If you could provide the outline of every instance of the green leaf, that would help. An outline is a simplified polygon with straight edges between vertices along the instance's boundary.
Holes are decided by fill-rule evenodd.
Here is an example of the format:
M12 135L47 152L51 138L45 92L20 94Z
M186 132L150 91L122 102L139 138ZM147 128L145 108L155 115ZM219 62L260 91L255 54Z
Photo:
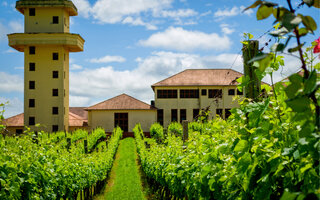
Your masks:
M287 104L293 111L298 112L304 112L310 109L310 101L308 97L304 96L303 96L301 97L300 97L292 99L288 99L286 102Z
M240 140L237 144L234 149L234 151L240 154L247 150L248 146L248 141L244 140Z
M284 50L285 46L283 43L276 43L271 47L271 51L274 52L280 51L281 52Z
M291 12L287 9L283 7L279 7L274 9L273 10L273 15L276 19L276 23L277 22L281 21L284 15L284 14L289 13Z
M306 16L298 15L301 16L302 20L302 22L306 28L312 32L313 34L313 30L314 32L317 28L317 25L313 18L310 16Z
M305 94L309 94L313 92L317 87L317 75L316 70L313 70L310 74L308 79L305 81L304 86L305 84L304 92Z
M255 2L250 6L244 9L243 12L249 9L255 8L261 4L263 3L261 2L263 1L259 0Z
M283 195L282 195L280 200L295 200L298 195L298 193L291 193L287 190L289 189L285 189L285 191Z
M282 21L282 25L285 27L290 31L297 27L302 21L302 20L301 16L297 16L294 14L290 12L291 13L285 13L282 20L280 21Z
M261 5L257 11L256 16L257 20L262 20L267 18L272 14L273 8L274 7L270 7L266 5Z
M293 48L288 49L288 52L291 53L295 52L302 48L303 47L305 43L301 44Z
M300 157L300 155L299 150L296 150L293 154L293 156L295 159L299 159Z
M253 63L253 62L261 60L267 57L269 55L265 53L260 53L258 54L253 58L248 61L248 64Z
M310 163L300 169L300 172L303 173L309 169L312 168L312 164Z
M281 27L281 28L274 31L270 32L270 36L271 35L275 37L277 37L285 35L290 32L289 31L287 28L283 27Z
M308 34L308 30L305 28L300 28L298 31L298 32L300 36L304 36Z

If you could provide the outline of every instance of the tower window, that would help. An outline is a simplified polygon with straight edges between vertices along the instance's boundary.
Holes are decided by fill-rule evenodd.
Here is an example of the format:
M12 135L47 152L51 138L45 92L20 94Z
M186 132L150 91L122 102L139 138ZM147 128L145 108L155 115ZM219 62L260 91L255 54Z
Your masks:
M157 122L159 122L162 126L163 124L163 120L164 122L163 115L163 109L158 109L157 112Z
M29 99L29 107L31 108L35 107L35 99Z
M59 114L59 110L58 107L52 107L52 114L55 115Z
M53 71L52 76L54 78L59 78L59 72L57 71Z
M196 120L197 120L197 118L199 115L199 109L193 109L193 119Z
M235 89L229 89L228 91L228 95L235 95Z
M52 92L52 96L58 96L58 89L53 89Z
M35 89L35 81L29 81L29 89Z
M225 109L225 119L229 119L228 118L231 114L230 110L232 109Z
M29 49L29 53L30 55L34 55L35 53L35 46L30 46Z
M52 132L57 132L59 128L59 126L57 125L52 125Z
M52 23L55 24L59 24L59 17L57 16L53 16L53 19Z
M222 89L209 89L209 98L222 98L222 93L223 95L222 90Z
M35 8L29 8L29 16L35 16Z
M59 54L58 53L54 53L52 54L53 58L52 56L53 60L58 60L59 58Z
M202 89L201 91L201 95L204 96L208 95L207 94L207 89Z
M29 71L35 71L35 63L29 63Z
M29 125L35 125L35 117L29 117Z

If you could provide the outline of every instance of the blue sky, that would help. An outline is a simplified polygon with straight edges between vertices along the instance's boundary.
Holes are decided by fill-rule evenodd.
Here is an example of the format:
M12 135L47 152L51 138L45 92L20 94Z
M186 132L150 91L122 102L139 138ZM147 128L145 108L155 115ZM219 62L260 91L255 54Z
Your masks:
M251 32L262 46L270 39L274 42L271 36L264 33L272 27L273 18L257 22L254 9L242 13L242 9L252 4L252 0L243 1L237 0L72 0L79 10L79 16L72 17L70 33L78 33L86 40L83 52L70 54L70 106L89 106L120 94L125 93L149 103L154 97L150 85L185 69L194 68L231 68L242 72L241 41L245 32ZM23 112L23 53L20 53L9 47L6 34L10 33L23 32L23 15L15 10L15 0L0 0L0 102L10 102L6 107L5 118ZM276 82L299 69L299 60L291 56L285 56L286 66L275 77ZM320 19L319 9L309 9L305 6L298 11L310 15L316 20ZM319 28L314 35L302 39L309 44L319 37ZM293 1L294 8L302 1ZM295 41L291 40L290 46L294 47ZM285 5L285 1L281 0L279 2Z

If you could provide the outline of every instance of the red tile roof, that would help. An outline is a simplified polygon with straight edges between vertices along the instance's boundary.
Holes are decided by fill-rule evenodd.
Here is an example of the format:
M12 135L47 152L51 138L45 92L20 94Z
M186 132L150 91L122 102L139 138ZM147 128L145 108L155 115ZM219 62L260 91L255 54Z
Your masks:
M149 110L156 109L150 105L132 97L126 94L122 94L118 96L117 96L97 104L87 108L86 110Z
M154 89L154 87L159 86L216 86L225 85L223 86L230 85L237 85L236 79L241 77L243 74L234 70L230 69L188 69L172 76L150 86Z

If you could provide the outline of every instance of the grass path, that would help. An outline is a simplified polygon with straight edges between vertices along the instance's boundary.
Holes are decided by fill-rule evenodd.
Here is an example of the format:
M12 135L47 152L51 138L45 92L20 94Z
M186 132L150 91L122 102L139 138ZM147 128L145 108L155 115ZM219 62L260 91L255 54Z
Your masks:
M143 194L141 182L137 164L137 158L135 142L133 138L128 138L121 140L116 155L116 156L106 188L106 191L101 195L95 198L97 200L105 200L103 199L112 200L144 200L145 198Z

